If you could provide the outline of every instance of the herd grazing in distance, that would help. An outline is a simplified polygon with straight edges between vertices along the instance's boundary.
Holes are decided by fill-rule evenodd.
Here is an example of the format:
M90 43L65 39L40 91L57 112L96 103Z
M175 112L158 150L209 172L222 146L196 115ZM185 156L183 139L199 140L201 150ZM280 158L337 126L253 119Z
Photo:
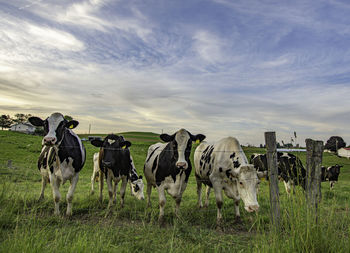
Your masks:
M147 186L147 206L151 206L151 196L152 188L156 188L158 195L159 214L158 219L160 225L164 223L166 199L166 192L175 199L175 215L179 217L180 206L192 169L190 157L193 142L198 144L194 152L194 175L197 185L197 207L202 209L202 183L206 186L204 207L208 207L210 192L213 188L217 209L217 225L221 224L223 220L222 212L223 200L223 191L226 196L234 201L234 211L236 219L240 220L239 204L241 199L247 212L255 212L259 211L258 194L260 179L264 177L268 180L268 171L266 154L253 154L248 160L238 140L233 137L222 138L213 144L209 144L203 140L207 137L202 134L194 135L185 129L181 129L171 135L167 134L159 135L162 141L149 146L143 168L143 173ZM44 120L38 117L30 117L29 121L32 125L43 127L45 135L42 140L42 149L39 155L37 165L42 178L42 185L39 200L43 200L46 184L50 183L52 188L54 204L54 215L60 215L59 207L61 198L59 187L68 180L70 184L66 197L67 205L66 216L72 216L72 201L79 177L79 173L84 166L86 158L85 148L79 137L72 130L80 123L75 120L67 121L61 113L53 113ZM93 172L91 178L91 194L94 193L94 182L99 181L99 202L103 202L103 187L105 177L107 184L109 201L108 210L116 203L117 184L121 181L120 194L120 204L123 208L126 188L129 182L132 195L139 200L144 200L144 184L142 175L138 175L129 147L133 144L120 135L110 134L103 139L90 139L91 144L99 149L91 159L93 166ZM282 152L277 152L278 178L283 181L288 197L297 184L305 190L306 180L306 171L300 159L292 153ZM332 189L339 176L342 165L337 165L326 167L322 166L321 181L330 181L330 188Z

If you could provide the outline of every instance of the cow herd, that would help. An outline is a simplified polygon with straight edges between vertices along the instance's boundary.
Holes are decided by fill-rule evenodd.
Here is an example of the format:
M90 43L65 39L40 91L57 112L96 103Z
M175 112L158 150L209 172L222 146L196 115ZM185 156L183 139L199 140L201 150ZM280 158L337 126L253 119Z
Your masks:
M228 198L234 199L236 219L240 219L239 203L242 198L246 212L259 211L257 196L260 178L267 177L267 166L266 155L260 154L253 154L249 162L237 139L232 137L224 138L212 145L203 141L206 137L202 134L194 135L183 128L171 135L161 133L160 138L165 143L157 143L150 146L145 160L143 173L147 183L147 205L150 206L152 187L157 189L159 200L159 222L164 223L164 212L166 201L166 192L175 199L175 215L178 216L182 196L186 188L192 169L190 158L192 143L194 142L199 144L195 150L194 156L195 176L197 184L198 207L203 207L202 200L202 184L206 185L206 196L204 206L208 206L211 188L213 188L217 207L217 223L221 224L222 218L221 210L223 203L223 191ZM54 113L44 120L34 116L28 119L32 125L44 127L45 135L42 141L42 149L38 161L38 168L42 176L42 186L40 199L44 198L44 192L47 182L51 184L55 206L54 215L60 215L59 204L61 197L59 190L60 185L70 180L70 186L66 197L67 203L66 216L72 216L72 199L79 177L79 173L85 164L86 156L86 151L79 137L71 130L79 124L76 120L67 121L61 113ZM129 181L132 195L140 200L144 199L144 186L142 176L137 173L129 148L132 144L121 136L109 134L103 140L97 139L90 140L92 145L99 148L99 152L93 155L93 173L91 179L91 192L94 193L94 183L98 178L99 184L99 199L102 203L104 178L106 178L109 196L108 209L116 202L117 185L121 180L120 195L121 204L123 208L126 188ZM289 153L278 152L278 175L284 183L288 194L293 190L295 185L300 185L305 189L306 172L299 158ZM322 167L322 181L330 180L332 188L340 173L340 164L326 168Z

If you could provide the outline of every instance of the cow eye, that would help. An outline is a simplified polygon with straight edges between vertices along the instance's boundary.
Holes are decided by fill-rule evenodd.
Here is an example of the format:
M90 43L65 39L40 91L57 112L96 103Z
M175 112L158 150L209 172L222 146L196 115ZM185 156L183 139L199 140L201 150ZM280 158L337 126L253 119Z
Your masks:
M240 181L239 183L242 187L243 186L243 182Z

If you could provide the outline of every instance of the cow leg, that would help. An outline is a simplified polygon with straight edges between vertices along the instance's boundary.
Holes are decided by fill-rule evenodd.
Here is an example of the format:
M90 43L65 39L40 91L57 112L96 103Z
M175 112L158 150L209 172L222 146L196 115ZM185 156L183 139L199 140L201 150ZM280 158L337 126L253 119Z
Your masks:
M288 196L289 198L291 191L291 186L290 179L288 182L284 181L283 182Z
M113 204L113 190L112 181L112 177L111 173L113 173L109 170L108 169L107 176L107 181L106 179L107 183L109 196L109 201L108 208L110 208Z
M112 181L113 187L113 204L116 204L116 197L118 182L116 181L114 181L114 184Z
M91 190L90 194L94 194L94 185L95 181L98 171L97 172L94 170L92 175L91 178Z
M197 189L198 203L197 201L198 208L202 208L203 207L202 202L202 182L200 181L201 180L196 178L197 180L196 179L197 183Z
M180 212L179 211L182 198L182 196L180 196L175 199L176 204L175 209L175 214L178 218L180 215L179 216Z
M103 198L103 194L102 196L103 190L104 178L104 174L101 170L97 173L99 173L99 201L102 205Z
M334 187L335 181L330 181L330 189L331 191Z
M147 207L151 207L151 199L152 185L148 183L147 184L147 198L148 196L147 203Z
M159 218L158 220L160 224L163 224L164 222L164 212L166 201L165 191L163 186L161 186L157 188L159 197L159 207L160 209Z
M220 183L216 184L217 183L213 183L213 186L216 199L217 211L217 225L220 226L222 221L222 216L221 209L223 204L222 187L221 188Z
M41 192L38 200L40 201L44 199L44 192L48 181L47 177L42 176L42 183Z
M234 200L235 212L236 220L240 220L240 212L239 207L240 199L236 200L238 199Z
M79 179L79 175L78 173L73 176L73 177L70 181L70 186L68 190L67 197L66 195L67 205L67 209L66 214L67 216L71 216L72 214L72 202L74 193L77 183Z
M206 186L206 197L204 205L204 206L206 209L209 205L209 197L211 189L209 186Z
M127 180L128 179L124 178L123 177L120 191L121 201L121 206L123 209L124 205L124 201L125 193L127 185Z
M55 175L51 174L50 180L52 188L54 201L55 204L54 215L59 215L60 213L59 208L59 204L61 197L61 195L59 191L60 183L60 181Z

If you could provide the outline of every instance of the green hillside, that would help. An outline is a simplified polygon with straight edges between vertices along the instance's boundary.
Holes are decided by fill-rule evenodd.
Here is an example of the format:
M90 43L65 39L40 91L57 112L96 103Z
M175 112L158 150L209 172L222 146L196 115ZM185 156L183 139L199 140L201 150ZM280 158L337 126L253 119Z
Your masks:
M64 216L58 217L53 216L53 204L51 186L47 185L44 201L38 202L41 183L41 177L36 164L41 148L41 137L6 131L0 131L0 252L159 252L236 252L350 252L350 161L328 153L324 153L323 164L327 166L337 163L344 165L341 171L340 178L334 190L330 191L328 182L322 183L322 200L319 211L320 218L317 227L308 217L304 194L300 187L296 187L296 193L288 198L282 182L280 184L281 221L283 229L280 233L274 233L270 226L269 201L269 186L267 181L261 181L258 198L260 209L258 213L246 213L241 202L240 208L242 221L237 223L235 219L233 201L224 196L223 218L225 222L220 230L216 228L216 206L214 194L211 194L209 207L205 209L197 209L196 183L193 171L184 194L180 209L181 213L179 218L174 215L175 201L167 195L167 202L165 211L166 227L158 227L158 195L156 189L152 189L152 207L147 209L145 201L139 201L130 195L129 186L125 198L125 207L121 209L118 196L118 201L111 212L107 212L108 196L106 184L104 188L104 200L101 206L98 201L98 194L90 195L93 153L99 150L88 142L83 142L87 152L87 159L84 167L80 174L73 202L73 217L69 218ZM143 166L149 145L160 140L157 133L126 132L122 134L134 144L130 148L138 173L143 175ZM62 196L60 212L64 213L66 207L65 195L69 186L69 182L59 188ZM264 153L264 149L254 148L243 148L248 158L254 152ZM305 152L298 155L305 165ZM11 167L7 166L11 159ZM95 184L95 192L99 188ZM191 156L193 162L193 149Z

